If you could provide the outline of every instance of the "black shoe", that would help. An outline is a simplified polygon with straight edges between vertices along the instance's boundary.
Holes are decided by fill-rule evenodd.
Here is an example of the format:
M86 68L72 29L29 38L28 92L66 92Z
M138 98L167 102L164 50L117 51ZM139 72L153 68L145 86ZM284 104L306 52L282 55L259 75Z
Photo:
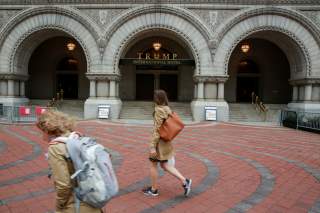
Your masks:
M158 195L158 190L156 189L157 190L152 190L152 187L147 187L147 188L142 190L145 195L158 196L159 194Z
M186 179L186 183L183 185L184 191L184 195L187 196L188 196L191 190L192 180L193 179Z

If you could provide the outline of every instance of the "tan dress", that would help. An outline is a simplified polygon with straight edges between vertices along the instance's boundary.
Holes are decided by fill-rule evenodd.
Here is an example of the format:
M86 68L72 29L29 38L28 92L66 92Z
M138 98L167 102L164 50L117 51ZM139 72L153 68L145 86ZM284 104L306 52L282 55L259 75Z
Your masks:
M74 168L71 161L66 160L66 154L67 152L65 143L54 142L50 142L50 145L48 149L48 158L49 164L52 170L52 176L56 193L56 213L75 213L75 205L73 189L75 185L74 181L70 180L70 174L74 172ZM82 202L80 204L80 213L98 213L102 212L100 209L94 208Z
M173 157L174 153L174 150L171 142L165 142L160 139L159 130L164 120L168 118L168 115L172 113L171 109L167 106L157 105L155 107L154 120L154 124L151 142L150 143L150 148L155 148L157 152L157 159L161 161L164 160L168 160Z

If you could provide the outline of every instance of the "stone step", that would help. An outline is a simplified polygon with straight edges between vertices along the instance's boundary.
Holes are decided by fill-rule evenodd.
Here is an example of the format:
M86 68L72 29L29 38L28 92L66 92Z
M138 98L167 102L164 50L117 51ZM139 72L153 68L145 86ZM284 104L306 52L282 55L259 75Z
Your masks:
M154 112L154 106L153 102L139 101L123 101L120 115L120 119L141 119L152 120L153 110ZM190 107L190 103L171 102L169 105L173 111L177 112L181 119L185 121L192 121L192 115Z
M281 110L281 108L285 107L287 105L281 104L266 104L266 106L268 110L266 114L266 115L260 111L256 110L254 105L245 103L244 104L238 103L229 103L229 109L230 111L229 116L229 120L232 121L257 121L262 122L260 121L271 122L275 122L279 121Z

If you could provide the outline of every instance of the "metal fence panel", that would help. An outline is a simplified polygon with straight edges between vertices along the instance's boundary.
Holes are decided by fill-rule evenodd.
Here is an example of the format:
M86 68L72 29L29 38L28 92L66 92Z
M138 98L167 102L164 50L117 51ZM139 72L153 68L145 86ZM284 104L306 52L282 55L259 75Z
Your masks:
M320 112L313 112L299 111L284 109L281 112L281 124L284 126L299 129L297 128L304 129L308 129L313 130L320 131Z
M19 122L24 123L29 123L36 122L38 117L45 111L49 109L56 109L51 107L33 106L4 106L0 107L0 122L9 123L15 123Z

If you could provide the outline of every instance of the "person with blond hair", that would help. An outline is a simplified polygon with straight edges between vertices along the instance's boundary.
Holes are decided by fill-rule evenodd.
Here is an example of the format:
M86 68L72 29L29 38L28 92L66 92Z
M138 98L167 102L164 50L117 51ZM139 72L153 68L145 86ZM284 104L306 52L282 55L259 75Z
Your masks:
M75 181L70 178L75 170L73 164L71 160L66 157L68 156L65 142L55 140L56 138L61 137L68 137L73 133L75 138L81 135L78 133L74 134L75 126L75 120L62 112L50 110L43 113L38 119L36 125L42 132L42 137L44 141L48 142L49 145L48 150L48 157L49 167L51 168L53 181L54 181L54 186L56 193L56 204L55 208L57 213L72 213L76 212L87 213L98 213L102 212L102 210L90 206L84 202L80 202L79 209L77 209L76 202L75 194L74 193Z
M149 158L151 166L150 169L151 182L151 186L143 189L143 193L147 195L155 196L159 196L158 190L158 186L157 182L158 176L158 162L162 168L180 181L184 190L184 195L188 196L191 190L192 180L184 177L175 167L174 164L167 163L168 161L174 159L174 151L173 147L172 142L165 142L160 138L159 129L164 121L172 112L168 104L168 99L165 90L155 90L154 95L155 110L154 113L154 124L152 136L151 140L149 144Z

